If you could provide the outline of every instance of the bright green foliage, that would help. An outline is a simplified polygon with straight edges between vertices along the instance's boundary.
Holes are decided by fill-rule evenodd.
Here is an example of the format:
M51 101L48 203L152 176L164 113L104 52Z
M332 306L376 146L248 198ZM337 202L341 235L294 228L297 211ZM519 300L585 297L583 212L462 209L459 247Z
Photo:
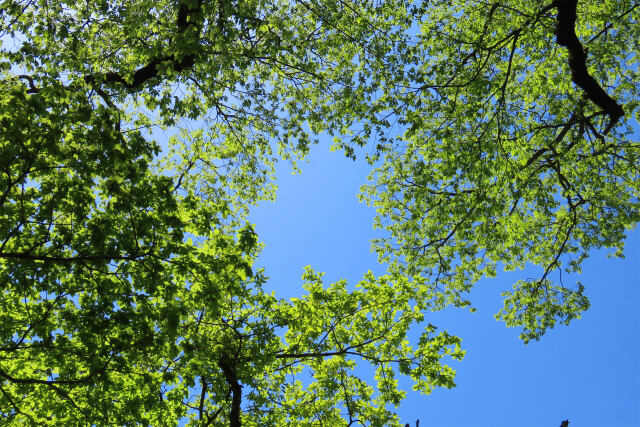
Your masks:
M567 50L556 43L557 10L538 0L488 3L463 1L428 2L421 17L418 45L406 49L407 73L397 84L405 90L386 91L379 104L395 106L394 115L407 131L385 146L384 160L372 175L371 184L364 189L364 197L379 210L376 225L390 231L390 237L376 242L377 253L401 274L423 274L434 289L444 290L433 295L435 305L469 305L465 295L480 277L494 276L499 268L518 269L530 263L541 267L540 278L517 282L498 316L510 326L523 326L523 340L537 339L558 321L567 323L590 306L581 286L554 285L550 277L557 271L577 272L592 248L609 247L621 256L625 231L635 226L640 218L640 146L626 119L638 118L640 25L640 4L630 1L578 2L575 32L587 51L587 70L611 97L625 108L623 121L606 133L611 118L572 82Z
M423 323L430 310L469 304L465 295L479 278L531 263L542 267L541 279L516 283L499 315L510 326L523 326L523 340L537 339L558 321L567 323L589 306L581 285L572 290L550 280L554 270L577 271L592 247L611 247L621 254L625 231L639 222L639 143L632 140L628 122L638 111L639 5L630 1L579 2L575 31L588 50L588 70L605 91L624 108L625 116L617 124L580 88L572 84L567 52L554 36L558 4L507 0L491 4L463 1L408 2L391 0L376 3L343 1L189 0L66 1L4 0L0 7L0 402L2 425L173 425L190 420L194 425L399 425L393 410L405 396L395 378L407 375L421 393L454 385L454 372L442 358L461 359L460 339ZM264 291L265 274L251 268L261 246L244 216L254 202L274 197L273 162L303 158L320 132L329 132L347 156L355 156L359 147L372 144L369 159L377 168L362 195L379 210L376 224L389 230L389 238L375 243L381 259L390 262L389 274L379 278L367 273L358 285L323 284L320 273L306 270L302 297L286 301ZM416 327L424 331L414 343L409 338ZM166 148L152 139L163 132Z

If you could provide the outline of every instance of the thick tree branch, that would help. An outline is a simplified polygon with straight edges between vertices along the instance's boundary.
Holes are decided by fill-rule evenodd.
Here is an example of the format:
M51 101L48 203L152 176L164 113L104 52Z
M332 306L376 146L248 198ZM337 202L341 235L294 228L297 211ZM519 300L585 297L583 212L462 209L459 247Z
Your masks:
M122 73L112 71L105 73L98 77L94 75L85 75L84 80L90 84L98 82L111 83L120 83L128 89L136 89L147 81L159 76L159 68L162 64L166 64L176 72L180 72L190 68L195 64L196 53L190 53L180 57L174 54L157 57L152 59L145 65L136 70L131 77L129 82ZM180 2L176 23L177 30L179 35L183 36L193 24L197 30L194 37L199 41L202 25L198 22L202 9L202 0L197 0L195 8L191 8L184 2Z
M160 70L163 65L177 72L181 72L195 66L196 54L192 52L185 55L173 54L160 56L152 59L145 65L137 69L128 80L123 73L111 71L101 74L88 74L84 76L84 81L88 84L93 85L96 92L110 107L118 110L112 102L110 98L98 85L102 83L118 83L129 89L136 89L149 80L159 76ZM190 8L185 2L181 1L178 10L176 25L179 36L185 36L192 25L196 27L195 35L187 37L195 38L195 43L199 42L202 26L199 15L202 11L203 0L197 0L194 8ZM18 79L27 80L29 85L27 93L32 94L37 93L42 89L35 85L33 77L26 75L19 75ZM119 131L119 123L117 126Z
M557 44L568 48L568 60L573 82L584 90L589 99L605 111L610 118L609 123L603 133L607 134L610 130L624 114L623 108L612 98L605 91L593 77L589 74L586 64L586 53L575 32L575 24L577 17L577 0L555 0L554 4L558 11L555 31Z
M18 75L18 79L20 79L27 80L29 84L29 89L27 89L27 93L31 94L36 93L37 93L41 90L35 86L34 80L31 76L27 75Z
M81 255L69 257L39 255L35 255L27 253L4 253L0 252L0 259L17 259L52 262L60 262L64 263L69 262L96 261L113 261L126 260L133 261L149 255L151 253L124 256L118 255Z
M225 356L222 356L219 361L219 365L222 371L226 381L231 389L232 399L231 407L229 417L229 427L241 427L241 421L240 417L241 411L242 387L239 382L236 375L235 368Z
M204 412L204 407L206 396L208 385L206 381L202 376L201 379L201 384L202 386L200 400L198 408L199 416L199 422L203 422L205 411Z

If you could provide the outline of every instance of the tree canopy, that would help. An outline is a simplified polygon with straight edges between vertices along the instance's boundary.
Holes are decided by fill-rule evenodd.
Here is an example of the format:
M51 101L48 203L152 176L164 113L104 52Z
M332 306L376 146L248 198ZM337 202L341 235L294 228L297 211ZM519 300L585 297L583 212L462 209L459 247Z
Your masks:
M558 272L577 272L593 248L605 247L622 256L625 234L640 220L640 146L630 124L639 117L640 3L628 0L580 1L471 1L233 0L89 1L4 0L0 9L0 283L0 412L7 425L229 425L399 425L394 409L403 398L396 376L409 376L421 393L454 385L454 373L445 358L462 359L460 339L426 322L429 312L449 306L471 307L467 294L478 279L530 264L540 266L540 278L517 282L497 315L509 326L521 326L523 341L537 339L557 323L568 323L590 306L581 283L566 286ZM386 229L386 237L372 243L389 273L379 277L367 272L358 284L323 283L322 274L307 269L300 298L283 299L263 289L269 273L252 267L262 245L245 215L255 202L275 198L274 162L302 160L323 132L334 136L334 146L350 157L367 156L373 171L360 196L378 211L374 226ZM367 383L355 368L364 364L375 370L375 383ZM407 331L418 326L424 332L411 343Z

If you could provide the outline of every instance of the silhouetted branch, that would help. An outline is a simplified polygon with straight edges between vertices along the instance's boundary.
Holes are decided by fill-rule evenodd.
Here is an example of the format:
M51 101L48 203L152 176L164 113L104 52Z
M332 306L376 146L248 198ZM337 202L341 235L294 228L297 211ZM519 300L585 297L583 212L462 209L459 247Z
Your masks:
M80 255L68 257L41 255L35 255L27 253L0 253L0 259L17 259L52 262L60 262L64 263L69 262L94 261L116 261L125 260L134 261L145 256L149 255L149 253L134 255L116 256L118 255Z
M179 58L175 55L167 55L151 59L147 64L135 71L131 77L130 82L121 73L112 71L105 73L98 78L94 75L85 75L84 80L89 84L97 82L112 83L119 83L129 89L135 89L147 81L159 75L159 67L164 64L175 71L180 72L190 68L194 66L196 56L193 52ZM196 17L201 13L202 7L202 0L197 0L195 8L191 8L184 2L180 3L176 24L179 34L184 34L191 25L195 25L197 29L196 38L199 39L202 25L197 23Z
M232 399L231 407L229 417L229 427L241 427L241 422L240 417L241 411L242 387L239 382L236 375L235 368L224 355L219 361L219 365L224 375L226 381L231 389Z
M624 114L623 108L614 99L610 97L592 76L588 72L586 64L586 53L575 32L575 24L577 17L577 0L555 0L554 3L558 11L555 31L557 44L568 48L568 60L573 82L584 90L589 99L605 111L610 118L610 120L603 134L607 134L610 130Z
M40 90L40 88L36 87L34 81L34 80L31 76L27 75L17 75L18 79L28 80L29 84L29 89L27 89L27 93L31 94L34 93L38 93Z

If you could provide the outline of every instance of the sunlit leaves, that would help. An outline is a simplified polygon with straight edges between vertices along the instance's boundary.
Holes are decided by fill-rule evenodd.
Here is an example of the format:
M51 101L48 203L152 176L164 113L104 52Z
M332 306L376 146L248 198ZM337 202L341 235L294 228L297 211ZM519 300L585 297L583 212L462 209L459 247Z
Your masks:
M465 293L483 276L493 277L501 266L510 270L532 265L540 267L540 279L520 283L500 315L511 326L522 325L525 339L537 338L558 322L567 323L588 307L587 299L562 283L561 271L576 272L592 248L608 247L620 254L626 231L635 226L640 218L638 161L640 146L627 121L604 135L608 117L573 83L565 49L555 41L555 9L537 1L482 3L478 2L432 2L424 12L421 39L416 49L422 52L423 62L404 82L409 93L378 101L388 106L403 103L411 107L393 111L407 131L384 149L386 153L362 194L378 211L376 226L386 229L391 236L374 243L380 258L391 262L394 270L408 275L421 274L443 287L444 301L466 306ZM624 106L627 120L637 114L638 67L628 60L637 55L639 5L628 1L597 4L579 1L576 31L588 52L587 69L610 95ZM550 296L538 295L545 289Z
M238 409L244 425L398 425L394 409L404 397L399 378L408 377L420 392L454 386L454 370L445 363L463 358L460 339L428 323L429 311L451 306L469 307L468 292L481 277L495 277L500 270L540 266L540 278L517 282L498 315L509 326L521 327L523 340L539 339L547 329L578 317L589 306L581 285L566 287L558 271L577 272L592 248L608 247L620 256L626 231L639 222L639 145L628 124L638 113L638 4L628 1L580 2L576 33L588 51L587 69L609 94L625 107L625 120L606 134L607 116L572 82L566 50L555 43L555 5L532 0L495 2L386 0L379 2L309 1L137 1L58 2L9 0L0 9L0 333L0 411L9 425L173 425L181 422L227 426ZM389 232L373 246L390 271L380 278L367 273L359 284L323 283L321 274L307 268L301 297L285 301L263 290L267 273L252 266L261 244L245 217L252 204L275 198L274 162L303 159L323 132L350 158L363 154L376 169L361 196L379 211L374 225Z

